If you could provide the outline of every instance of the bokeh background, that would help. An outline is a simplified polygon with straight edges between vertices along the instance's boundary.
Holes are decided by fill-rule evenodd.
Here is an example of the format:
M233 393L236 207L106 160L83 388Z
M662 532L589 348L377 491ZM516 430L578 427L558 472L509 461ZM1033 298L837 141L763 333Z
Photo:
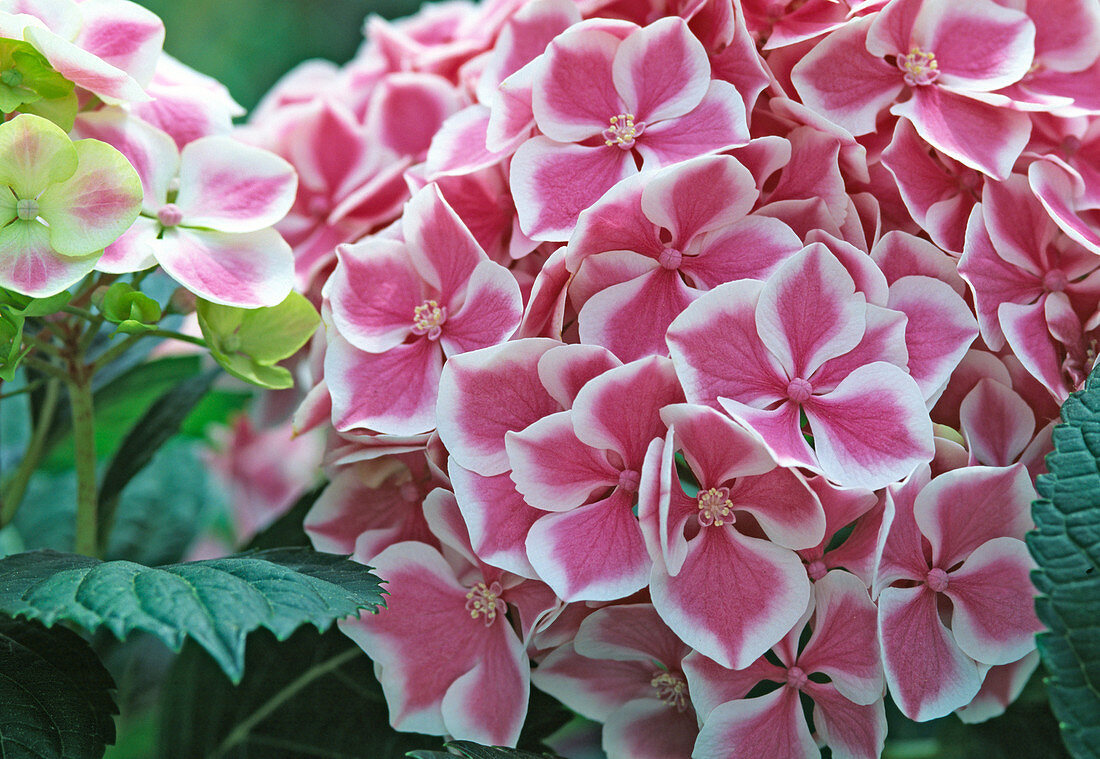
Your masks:
M250 110L281 75L303 60L319 57L342 63L350 59L362 41L363 21L372 14L395 18L411 14L420 4L420 0L137 0L164 19L166 30L165 50L188 65L223 82L241 105Z

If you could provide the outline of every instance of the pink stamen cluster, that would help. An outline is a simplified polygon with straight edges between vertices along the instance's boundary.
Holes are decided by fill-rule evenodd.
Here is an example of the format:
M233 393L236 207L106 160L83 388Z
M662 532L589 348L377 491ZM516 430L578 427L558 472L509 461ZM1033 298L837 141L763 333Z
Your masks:
M1100 16L1094 4L899 1L774 3L761 0L579 4L566 0L492 1L479 6L442 5L400 22L370 21L367 43L346 67L308 63L278 84L252 119L248 135L294 162L302 178L293 210L281 226L295 250L297 279L321 304L327 331L313 346L314 385L297 413L298 429L326 428L328 489L306 522L317 548L354 553L388 581L387 609L343 626L375 661L396 728L514 746L533 684L603 726L602 748L611 759L785 755L878 757L885 741L884 695L917 721L952 714L976 722L1004 711L1037 665L1031 563L1023 539L1059 404L1085 379L1100 335Z

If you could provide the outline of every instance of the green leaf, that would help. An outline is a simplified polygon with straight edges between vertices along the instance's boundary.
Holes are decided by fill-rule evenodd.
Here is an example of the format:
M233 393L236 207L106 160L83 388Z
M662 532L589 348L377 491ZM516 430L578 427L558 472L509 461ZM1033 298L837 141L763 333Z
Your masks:
M109 692L116 686L89 645L78 635L61 627L47 629L40 624L0 616L0 756L12 759L96 759L103 756L106 746L115 740L114 714L119 712Z
M500 747L489 747L466 741L453 741L446 744L446 748L451 749L451 753L432 751L413 751L405 755L413 759L454 759L455 755L472 759L562 759L555 755L547 753L534 753L523 750Z
M120 331L127 331L122 328L139 330L143 328L151 329L162 318L162 312L159 304L149 296L135 289L128 282L114 282L98 300L97 306L107 320L120 326Z
M253 309L243 309L211 303L200 299L197 305L197 313L200 326L215 359L231 374L254 384L275 389L283 389L293 386L293 379L289 371L274 364L293 355L305 345L320 323L320 318L316 310L304 296L293 292L278 306Z
M245 409L254 396L251 392L232 391L216 389L206 394L184 421L180 431L182 435L193 438L205 438L208 426L212 424L227 424L229 419L238 412Z
M104 459L112 455L124 438L155 401L184 379L198 374L201 370L201 358L195 355L168 357L137 365L96 390L93 397L95 412L95 438L97 458ZM59 405L46 445L46 451L53 450L40 467L53 472L72 468L74 459L71 432L71 414L66 400Z
M158 399L153 404L125 438L108 467L103 479L99 494L98 522L98 533L101 544L106 542L114 516L119 495L132 478L146 466L160 447L176 434L187 417L208 390L220 371L215 368L201 374L185 379Z
M242 677L245 635L262 626L283 640L305 623L323 630L335 620L357 614L362 609L376 609L383 601L378 579L365 566L336 555L294 548L263 551L224 558L151 568L128 561L101 562L90 557L46 551L19 554L0 560L0 613L40 620L49 627L62 620L90 631L105 627L121 640L134 630L149 632L177 651L188 636L204 647L234 682Z
M187 644L168 674L162 694L158 759L251 759L257 757L293 757L297 759L399 759L412 749L441 747L441 738L398 732L389 726L385 700L374 674L372 662L349 639L335 629L322 634L305 627L283 642L262 631L248 637L244 679L235 688L221 673L215 663L197 646Z
M1039 650L1050 676L1048 683L1052 708L1060 721L1065 745L1075 757L1100 757L1100 568L1100 371L1094 369L1082 390L1070 396L1061 409L1062 423L1053 430L1054 451L1046 457L1049 474L1039 476L1037 488L1041 497L1031 507L1037 529L1027 535L1028 545L1039 566L1031 576L1041 595L1036 602L1037 615L1049 630L1037 636Z

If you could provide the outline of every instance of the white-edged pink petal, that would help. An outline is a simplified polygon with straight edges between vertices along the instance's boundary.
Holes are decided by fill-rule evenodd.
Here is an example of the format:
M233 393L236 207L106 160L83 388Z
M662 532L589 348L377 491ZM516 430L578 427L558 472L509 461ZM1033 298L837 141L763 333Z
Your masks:
M710 66L705 49L681 18L666 17L628 35L614 53L612 73L615 88L622 98L627 112L635 116L636 121L650 123L683 115L698 105L710 85Z
M528 505L517 491L508 473L484 476L465 469L452 458L448 470L457 503L468 529L472 548L477 556L486 563L524 577L538 578L527 558L525 543L530 526L546 513Z
M975 549L959 568L949 573L945 593L953 602L952 632L958 645L965 653L983 664L1008 664L1021 658L1035 648L1035 634L1045 628L1036 617L1034 599L1036 592L1030 580L1030 573L1036 566L1024 542L1014 537L993 538Z
M0 229L0 286L31 297L44 297L58 293L80 280L93 269L99 256L98 252L82 257L63 256L55 252L50 245L48 228L36 221L15 220Z
M504 441L506 432L521 430L544 416L560 411L561 407L545 389L539 379L539 359L560 344L544 338L528 338L461 354L446 361L440 380L437 410L438 433L453 460L467 469L485 476L504 474L510 467Z
M610 118L624 112L623 99L616 90L612 76L613 60L621 42L619 37L590 25L577 25L555 38L541 58L535 73L532 101L532 110L540 131L549 138L561 142L579 141L598 135L610 125Z
M139 215L130 228L116 240L105 248L103 254L96 263L95 270L107 273L118 274L144 270L155 266L157 262L154 253L154 247L160 228L158 220Z
M411 335L416 308L424 302L422 284L410 261L405 245L397 241L378 238L370 238L356 244L340 246L336 251L338 264L325 285L325 295L331 306L333 322L342 336L358 349L371 352L383 352L400 344Z
M522 298L519 286L514 276L505 267L485 258L474 268L465 284L465 304L449 317L444 325L440 342L448 356L501 343L510 337L519 325L522 314Z
M879 610L878 625L886 680L892 697L903 714L918 722L945 716L955 709L968 703L980 690L983 673L976 662L961 651L940 619L937 609L937 595L923 584L915 587L905 588L890 587L883 590L878 599Z
M692 753L693 759L709 759L728 756L765 757L772 759L815 759L821 755L803 717L798 692L795 688L782 687L772 692L755 698L730 701L717 707L706 717Z
M646 168L665 166L705 154L718 152L748 144L750 137L744 116L744 103L736 89L728 82L712 80L701 102L693 109L684 115L649 125L634 146L643 159Z
M198 139L184 147L180 156L180 188L176 201L185 225L208 228L223 232L252 232L272 226L284 217L293 204L297 189L297 176L292 166L278 155L225 136L212 136Z

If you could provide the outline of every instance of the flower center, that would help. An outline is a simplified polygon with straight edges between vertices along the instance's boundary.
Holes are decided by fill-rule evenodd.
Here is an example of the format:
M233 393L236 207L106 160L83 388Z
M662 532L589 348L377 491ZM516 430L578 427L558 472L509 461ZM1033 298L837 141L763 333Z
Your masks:
M937 80L940 74L934 53L924 51L914 45L907 55L898 56L897 61L898 68L904 72L904 79L910 86L922 86L931 84Z
M711 488L705 491L700 491L697 501L699 510L697 517L700 524L704 526L722 526L727 522L732 523L736 520L732 512L732 503L729 499L729 489L725 487L720 488Z
M157 213L157 218L161 225L167 228L178 226L182 221L183 215L178 206L173 203L169 203L162 206Z
M402 499L407 502L412 503L419 501L419 491L416 485L411 482L406 482L399 487L399 494Z
M666 248L661 254L659 258L659 263L664 269L671 270L675 270L680 267L683 257L680 251L673 248Z
M809 680L808 675L800 668L795 666L788 669L787 674L787 686L798 690L804 687Z
M943 569L937 568L933 568L928 573L926 577L926 583L929 588L937 593L944 592L948 586L948 578L947 574Z
M644 122L634 123L634 114L619 114L610 118L610 127L602 132L607 146L617 145L622 149L626 150L633 147L637 137L643 133L646 126Z
M651 680L651 685L656 689L658 698L670 705L675 706L678 711L683 712L687 707L688 696L686 680L681 674L661 671L655 673Z
M801 378L795 378L789 382L786 390L788 399L796 403L803 403L811 397L813 388L809 381Z
M447 310L445 306L441 306L434 300L429 300L419 306L415 307L414 311L412 332L418 335L427 335L430 340L435 340L439 338L441 333L441 327L447 320Z
M18 218L25 221L30 221L36 219L39 214L39 205L35 199L18 199L16 209Z
M500 597L503 588L498 581L488 585L483 582L479 582L466 593L467 601L465 607L473 620L484 616L484 624L487 628L492 625L499 612L502 616L506 610L506 605Z
M1064 290L1068 283L1065 273L1058 269L1053 269L1045 273L1043 280L1043 287L1048 292L1060 292Z
M807 573L811 580L816 581L824 577L828 570L822 559L817 559L807 564Z
M629 492L635 492L639 489L640 481L640 474L637 470L628 469L620 472L618 482L618 486Z

